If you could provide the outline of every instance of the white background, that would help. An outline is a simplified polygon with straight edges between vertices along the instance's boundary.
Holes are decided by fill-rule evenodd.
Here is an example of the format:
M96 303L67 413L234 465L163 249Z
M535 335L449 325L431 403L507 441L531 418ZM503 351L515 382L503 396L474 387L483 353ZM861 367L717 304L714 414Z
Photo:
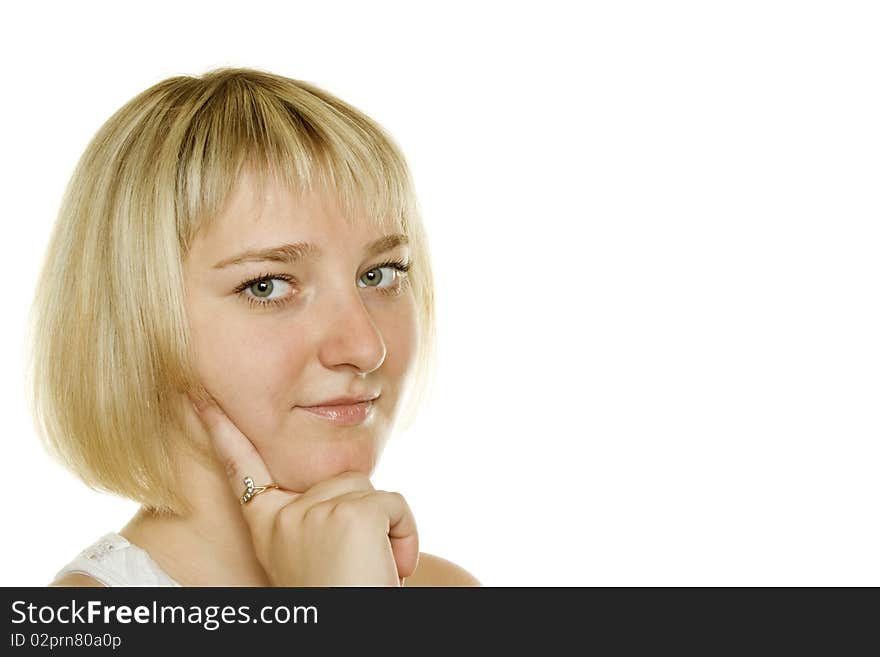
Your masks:
M403 492L417 517L422 549L459 563L488 585L880 585L878 503L880 352L878 181L880 170L880 21L870 2L336 2L11 3L4 11L2 103L3 258L6 309L2 332L4 495L0 585L40 585L100 534L120 529L135 509L133 503L90 491L43 454L24 406L22 340L36 275L67 179L91 136L120 105L161 79L223 65L254 66L318 84L362 109L390 130L410 160L433 249L439 300L440 365L434 398L412 430L392 438L373 480L375 487Z

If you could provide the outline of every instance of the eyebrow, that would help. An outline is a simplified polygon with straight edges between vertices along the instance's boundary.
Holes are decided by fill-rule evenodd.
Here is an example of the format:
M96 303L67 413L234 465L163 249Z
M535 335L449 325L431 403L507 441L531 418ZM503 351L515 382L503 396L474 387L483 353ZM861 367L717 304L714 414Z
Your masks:
M270 261L293 264L308 257L320 257L321 251L317 246L304 242L298 242L278 245L266 248L250 250L220 261L214 265L213 269L220 269L249 262ZM408 244L408 239L406 235L399 233L385 236L367 245L365 251L368 256L375 256L390 250L396 246Z

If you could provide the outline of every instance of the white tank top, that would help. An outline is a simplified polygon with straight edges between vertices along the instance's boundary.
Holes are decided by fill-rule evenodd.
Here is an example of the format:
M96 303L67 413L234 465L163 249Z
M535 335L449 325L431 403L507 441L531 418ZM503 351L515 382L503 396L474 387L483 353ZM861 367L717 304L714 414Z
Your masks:
M55 580L68 573L78 573L88 575L109 587L116 586L180 586L157 565L145 550L132 544L118 533L112 532L105 535L83 551L56 574Z

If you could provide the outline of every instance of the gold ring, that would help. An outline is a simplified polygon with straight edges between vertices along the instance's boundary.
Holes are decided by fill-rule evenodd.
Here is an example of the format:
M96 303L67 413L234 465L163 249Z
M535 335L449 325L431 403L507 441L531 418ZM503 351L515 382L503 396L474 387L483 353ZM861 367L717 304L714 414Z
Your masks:
M249 502L254 496L271 489L277 489L280 487L275 484L269 484L261 486L255 486L252 478L246 475L243 480L246 488L240 499L240 503L243 505Z

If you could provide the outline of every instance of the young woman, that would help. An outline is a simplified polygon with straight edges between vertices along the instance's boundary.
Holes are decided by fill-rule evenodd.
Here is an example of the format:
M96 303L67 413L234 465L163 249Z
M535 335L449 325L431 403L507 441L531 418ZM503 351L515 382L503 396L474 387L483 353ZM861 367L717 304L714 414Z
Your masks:
M200 76L168 78L136 96L106 122L86 149L69 184L47 253L33 305L31 403L38 431L52 453L89 485L136 500L142 507L124 528L108 533L58 572L53 586L165 585L200 586L401 586L479 585L472 574L444 559L419 552L416 522L403 495L374 489L369 479L407 399L407 424L423 394L433 353L433 291L428 248L407 166L397 146L379 125L351 106L313 85L257 70L224 68Z

